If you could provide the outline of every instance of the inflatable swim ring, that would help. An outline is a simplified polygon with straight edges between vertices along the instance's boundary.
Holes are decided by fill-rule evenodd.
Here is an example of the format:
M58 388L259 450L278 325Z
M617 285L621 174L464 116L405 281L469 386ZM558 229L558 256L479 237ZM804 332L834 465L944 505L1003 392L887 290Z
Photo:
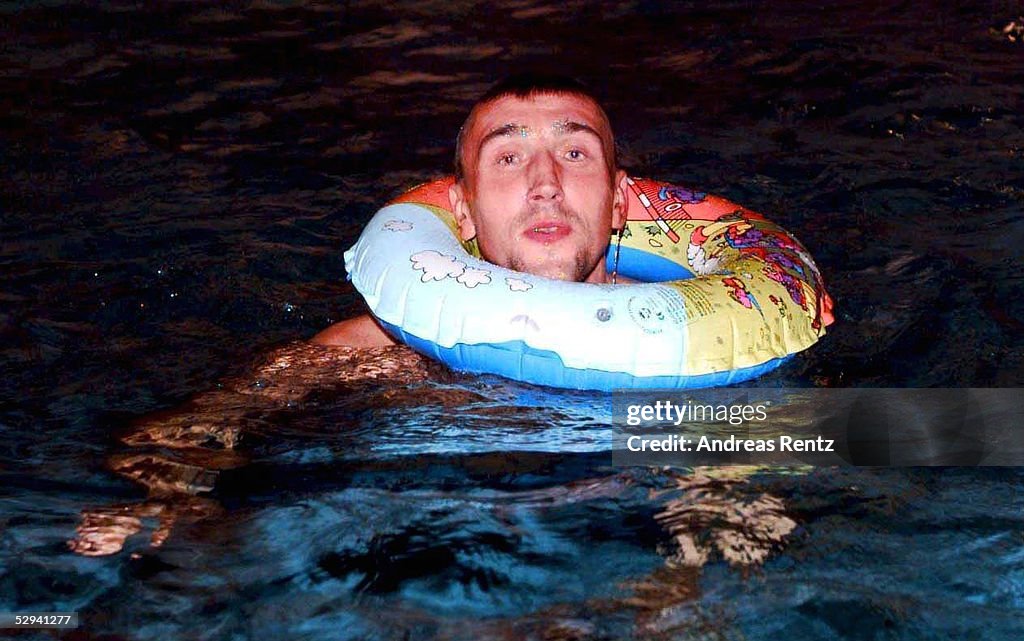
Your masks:
M495 374L535 384L577 389L680 388L718 386L748 380L777 368L790 356L814 344L833 320L830 301L811 256L789 233L759 215L715 196L655 181L629 178L627 221L619 244L613 237L607 261L610 270L619 251L618 273L644 283L603 285L558 281L509 270L481 260L474 242L460 243L448 196L451 176L410 190L378 211L353 247L343 256L351 280L385 330L410 346L461 371Z

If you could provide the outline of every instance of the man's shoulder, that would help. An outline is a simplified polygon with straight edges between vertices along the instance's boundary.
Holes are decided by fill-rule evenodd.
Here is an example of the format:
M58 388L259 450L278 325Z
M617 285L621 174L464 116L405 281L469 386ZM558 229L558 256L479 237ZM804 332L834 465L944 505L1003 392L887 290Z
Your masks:
M385 332L371 315L364 314L353 318L333 324L312 337L311 341L315 344L361 348L382 347L396 344L389 335Z

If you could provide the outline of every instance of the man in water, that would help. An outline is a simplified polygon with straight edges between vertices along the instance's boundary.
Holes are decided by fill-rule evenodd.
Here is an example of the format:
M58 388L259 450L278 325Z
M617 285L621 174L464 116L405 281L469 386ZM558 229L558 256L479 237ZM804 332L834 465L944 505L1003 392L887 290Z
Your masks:
M510 77L494 86L474 105L458 136L456 146L456 182L448 193L462 240L476 239L483 259L503 267L554 279L593 283L608 283L605 256L612 230L620 228L625 221L626 173L617 167L613 135L607 115L587 89L572 79L528 74ZM313 343L364 348L385 346L395 343L368 314L335 324L313 337Z
M571 79L518 75L495 85L473 108L456 141L456 180L449 195L463 241L475 238L484 258L501 266L550 278L593 283L607 283L605 256L612 230L624 224L626 175L616 167L614 143L608 118L593 96ZM216 389L196 396L179 408L139 419L121 439L132 450L110 457L110 469L149 488L145 501L86 509L69 548L87 556L117 553L128 538L144 530L148 521L158 522L150 537L154 546L160 545L177 523L209 519L220 512L219 503L205 496L215 485L219 472L248 464L247 448L238 444L260 433L278 412L287 412L313 390L343 389L347 398L367 384L376 390L380 378L402 387L445 377L445 368L396 345L370 315L363 315L328 327L309 342L296 342L276 349L247 374L220 382ZM467 402L459 390L446 390L432 401L449 405ZM409 394L409 403L419 406L431 400Z
M456 182L449 194L463 240L476 238L484 258L508 268L557 279L596 283L607 283L605 254L612 230L624 224L625 174L616 167L613 138L607 117L594 98L579 85L569 80L520 76L499 83L475 105L457 139ZM97 556L119 553L129 538L149 529L151 546L159 547L179 524L221 519L223 507L209 495L221 471L247 466L249 448L240 443L267 430L310 391L341 387L346 399L358 398L373 408L378 401L370 392L382 377L404 393L387 400L392 411L403 401L418 409L431 402L454 407L478 400L471 391L448 388L427 395L406 393L407 387L428 380L443 380L445 368L395 345L368 314L331 326L308 342L296 342L275 350L246 375L220 382L216 390L200 394L173 411L142 417L121 440L132 449L114 454L108 462L112 470L145 486L149 493L142 501L86 508L69 547L78 554ZM670 501L658 516L681 547L671 561L676 565L703 565L716 544L731 564L759 563L793 527L778 499L766 495L754 501L743 496L743 523L722 522L721 515L733 509L732 481L710 471L678 479L686 501ZM657 606L676 593L679 575L669 571L667 588L659 576L638 585L638 595ZM346 346L335 350L322 345Z

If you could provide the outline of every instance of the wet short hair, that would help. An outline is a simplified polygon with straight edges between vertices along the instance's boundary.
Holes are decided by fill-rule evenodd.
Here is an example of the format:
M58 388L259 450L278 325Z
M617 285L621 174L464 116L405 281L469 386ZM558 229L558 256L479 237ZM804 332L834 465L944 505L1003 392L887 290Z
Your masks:
M494 85L477 100L459 131L456 140L454 164L455 179L461 182L464 176L463 158L463 139L474 113L479 107L497 99L508 97L527 99L542 95L570 95L589 99L604 113L600 102L593 92L577 79L562 75L538 73L521 73L506 77ZM615 147L613 144L611 161L613 168L617 166Z

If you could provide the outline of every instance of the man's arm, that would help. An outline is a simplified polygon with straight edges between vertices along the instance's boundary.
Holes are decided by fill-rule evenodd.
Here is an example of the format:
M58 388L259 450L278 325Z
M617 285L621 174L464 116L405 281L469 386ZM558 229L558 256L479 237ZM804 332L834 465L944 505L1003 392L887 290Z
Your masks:
M120 438L127 448L108 458L109 469L148 488L150 494L143 502L85 508L70 549L82 555L95 556L119 553L128 538L146 528L145 521L158 518L160 523L151 535L151 545L160 546L177 521L195 522L215 515L223 509L217 501L203 495L214 489L220 472L248 465L253 451L260 452L261 435L272 434L285 415L301 405L309 393L339 390L346 397L365 397L367 403L379 402L365 390L377 391L383 384L399 389L430 380L443 380L443 369L404 346L390 345L373 348L352 347L353 342L377 340L370 317L364 316L330 327L320 335L342 341L348 346L330 346L299 341L276 348L244 374L222 380L214 389L197 395L180 407L139 418ZM407 401L414 406L422 401L414 394Z
M309 341L315 344L334 346L344 346L358 348L368 348L389 346L395 344L394 340L383 330L372 316L365 314L332 325L312 337Z

